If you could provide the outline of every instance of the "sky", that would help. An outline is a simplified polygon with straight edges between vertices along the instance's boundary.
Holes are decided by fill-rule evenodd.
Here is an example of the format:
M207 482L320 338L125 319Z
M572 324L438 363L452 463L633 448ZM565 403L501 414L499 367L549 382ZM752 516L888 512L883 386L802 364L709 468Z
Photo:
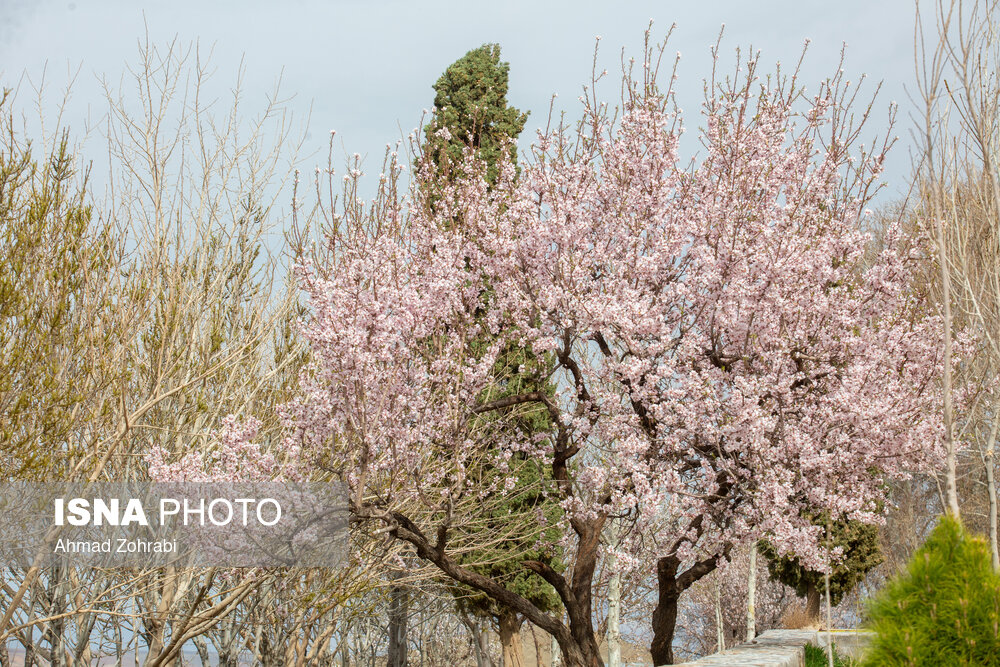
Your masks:
M870 94L882 82L868 136L886 132L889 103L902 106L893 134L901 137L885 168L892 192L905 192L910 163L908 152L913 65L913 0L813 0L612 2L525 0L505 2L398 0L198 0L0 0L0 85L28 90L45 77L47 99L57 100L73 73L77 73L63 119L71 128L96 127L103 112L100 78L118 81L127 64L136 64L138 42L148 34L153 44L196 43L204 53L210 49L220 92L232 85L242 59L247 110L258 109L279 79L289 107L301 123L308 118L307 167L324 161L328 131L336 128L340 157L356 152L365 156L367 171L377 170L385 145L409 134L433 102L432 85L449 64L483 42L498 42L510 67L509 103L531 113L520 146L526 149L537 128L545 124L552 95L557 93L556 108L576 113L581 86L590 80L596 36L600 36L599 67L616 72L623 47L627 57L641 55L642 35L651 19L657 40L677 23L666 52L681 54L679 94L690 131L701 100L702 80L711 70L710 48L724 23L721 68L732 68L736 47L760 49L764 72L780 61L787 68L797 61L807 38L810 42L801 79L811 88L838 68L842 44L848 44L844 72L853 82L865 73ZM603 97L614 102L617 91L613 81L603 87Z

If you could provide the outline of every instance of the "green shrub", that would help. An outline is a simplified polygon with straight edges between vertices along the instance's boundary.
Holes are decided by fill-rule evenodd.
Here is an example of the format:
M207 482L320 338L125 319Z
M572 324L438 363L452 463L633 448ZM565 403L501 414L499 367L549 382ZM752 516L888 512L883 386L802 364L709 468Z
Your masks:
M1000 666L1000 577L992 571L988 548L984 540L967 534L958 520L944 516L927 541L916 553L905 570L894 578L871 602L868 610L869 626L876 634L863 662L864 667L903 666Z
M828 667L828 657L825 649L812 645L806 645L805 650L805 667ZM834 647L834 667L852 667L857 664L848 658L845 658L836 652L836 647Z

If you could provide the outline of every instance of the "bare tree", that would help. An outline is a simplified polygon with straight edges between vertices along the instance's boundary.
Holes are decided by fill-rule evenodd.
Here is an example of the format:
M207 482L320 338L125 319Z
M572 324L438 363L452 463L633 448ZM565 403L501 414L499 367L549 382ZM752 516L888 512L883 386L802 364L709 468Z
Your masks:
M213 100L208 63L195 47L172 43L163 48L143 43L138 62L118 84L105 83L108 191L96 202L88 196L86 172L77 163L67 135L59 133L45 156L34 158L5 107L0 185L3 189L1 254L18 270L3 273L0 327L0 463L6 476L90 481L145 480L145 456L153 445L172 455L215 447L212 435L225 415L247 411L272 416L260 430L265 444L278 437L277 405L287 400L306 357L293 325L300 312L287 273L277 201L287 196L297 147L290 118L275 91L258 116L245 115L239 79L227 108ZM4 579L0 641L16 636L30 652L53 664L75 664L110 637L118 656L130 649L121 632L146 642L146 665L175 664L183 646L238 609L262 583L274 580L267 575L222 582L212 569L157 568L144 571L47 571L34 566Z
M923 154L919 182L921 186L920 208L925 217L932 218L938 241L946 327L958 323L968 335L968 345L975 354L963 370L979 392L959 424L963 438L976 444L986 478L990 537L994 567L1000 569L1000 555L997 548L997 506L995 474L995 448L1000 406L995 389L1000 376L1000 219L1000 82L997 71L1000 61L1000 4L994 0L939 0L934 4L935 34L926 41L918 5L918 72L924 108ZM955 451L954 445L949 449L948 474L948 507L957 514ZM952 419L946 403L946 427L950 433Z

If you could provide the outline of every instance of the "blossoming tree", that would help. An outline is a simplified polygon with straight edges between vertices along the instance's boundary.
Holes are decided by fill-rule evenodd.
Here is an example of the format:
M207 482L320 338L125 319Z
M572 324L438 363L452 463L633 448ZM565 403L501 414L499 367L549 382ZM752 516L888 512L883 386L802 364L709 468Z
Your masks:
M763 537L820 567L827 557L806 511L873 522L887 479L934 463L939 454L939 322L908 295L907 284L917 252L889 228L876 253L863 226L864 206L873 194L888 142L873 149L856 146L861 126L852 122L853 88L837 74L806 99L794 77L758 78L752 58L733 77L707 82L700 157L688 167L679 156L681 117L656 81L662 49L646 48L644 62L625 69L620 109L613 115L588 87L579 123L541 133L517 179L512 164L501 163L495 186L470 156L465 178L429 206L393 196L398 167L390 161L371 204L349 197L333 216L325 264L304 266L300 275L312 309L304 330L314 356L299 399L286 406L287 445L315 470L331 471L347 481L353 517L406 543L445 575L477 589L556 637L568 666L602 664L593 628L592 588L605 521L618 516L631 528L616 556L621 564L656 573L658 592L651 651L656 664L670 664L679 596L741 544ZM564 622L457 557L470 549L470 531L457 529L476 520L477 509L516 488L514 477L480 478L484 458L501 473L518 451L546 469L547 494L561 503L565 573L526 557L522 566L554 586L566 611ZM555 381L557 392L504 393L493 374L498 354L514 345L554 360L554 368L536 367L538 386ZM555 432L546 438L520 439L503 421L540 405L549 413ZM346 192L356 192L357 170L345 176ZM548 535L540 515L538 541Z

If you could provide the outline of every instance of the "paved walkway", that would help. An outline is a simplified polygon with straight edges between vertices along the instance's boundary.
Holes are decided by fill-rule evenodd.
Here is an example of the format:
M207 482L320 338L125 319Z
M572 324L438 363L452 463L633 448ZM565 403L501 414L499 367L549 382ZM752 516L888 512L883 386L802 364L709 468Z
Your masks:
M683 665L687 667L706 667L710 666L729 667L805 667L804 646L808 644L825 647L828 633L811 630L769 630L752 641ZM833 631L833 641L844 654L854 657L860 654L868 638L867 633L859 631Z

